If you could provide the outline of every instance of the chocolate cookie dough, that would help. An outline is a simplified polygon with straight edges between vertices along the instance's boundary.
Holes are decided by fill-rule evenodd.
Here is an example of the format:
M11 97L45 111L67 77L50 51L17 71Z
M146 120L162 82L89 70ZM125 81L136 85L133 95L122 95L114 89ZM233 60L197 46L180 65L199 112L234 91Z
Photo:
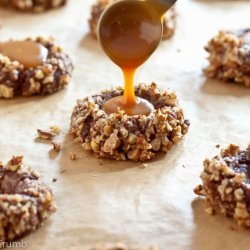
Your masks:
M29 233L39 228L51 213L55 211L55 207L52 192L46 185L40 182L39 176L36 172L22 164L23 157L13 157L6 165L0 164L0 217L0 241L11 241Z
M123 89L119 87L114 89L104 91L99 94L79 100L78 100L71 117L71 125L70 132L81 144L84 149L93 151L97 157L119 160L146 161L155 157L157 152L167 152L175 144L181 141L183 137L187 132L190 124L188 120L185 120L182 108L178 105L177 97L175 93L169 90L164 91L157 88L157 84L153 83L150 85L141 84L135 88L135 92L136 96L143 98L152 103L155 109L148 116L140 115L128 116L121 110L117 113L113 113L108 115L103 111L102 107L105 102L112 98L123 94Z
M43 12L47 10L60 7L66 4L67 2L67 0L1 0L0 3L0 5L6 7L10 7L21 11L36 12Z
M227 216L233 217L239 225L243 226L250 227L250 143L247 149L242 150L237 146L233 144L222 150L220 155L210 159L206 159L204 162L204 169L201 175L201 177L203 184L195 188L195 193L206 197L206 200L210 205L214 211L218 211Z
M91 12L91 16L89 20L90 31L95 38L97 35L97 31L96 33L98 21L101 15L107 6L117 0L97 0L95 4L92 7ZM174 33L176 25L176 15L175 8L172 8L164 15L163 24L164 29L163 34L163 39L167 39L171 37Z
M250 87L250 29L241 29L243 30L227 31L220 31L218 35L211 39L205 49L209 54L208 60L210 64L204 71L207 77L215 78L219 79L223 81L229 81L243 84L247 87Z
M38 36L36 39L29 38L23 41L16 41L0 42L0 98L4 98L8 99L18 95L28 96L37 95L45 95L54 93L64 88L70 81L73 68L71 60L57 44L51 38L47 39ZM38 60L35 56L39 56L41 52L41 61L39 65ZM20 46L20 51L16 49ZM19 52L23 49L23 54ZM39 48L41 51L37 51ZM35 47L36 44L38 48ZM28 50L28 52L24 50Z
M157 248L150 246L146 247L136 246L130 246L126 244L122 243L107 243L105 244L99 244L94 247L93 247L88 250L157 250Z

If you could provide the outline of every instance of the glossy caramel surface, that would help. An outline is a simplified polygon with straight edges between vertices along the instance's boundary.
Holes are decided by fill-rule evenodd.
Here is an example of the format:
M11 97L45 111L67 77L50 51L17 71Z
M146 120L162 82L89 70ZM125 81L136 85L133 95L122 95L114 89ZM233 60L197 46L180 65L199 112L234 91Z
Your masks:
M142 98L138 97L136 97L136 103L131 105L128 105L128 104L124 102L124 100L123 96L117 96L107 101L103 106L103 110L108 114L117 113L119 108L125 111L126 114L131 116L134 115L144 115L148 116L154 109L154 106L148 101Z
M161 39L163 29L159 13L146 1L141 1L127 0L125 1L119 1L108 8L102 17L99 26L99 40L105 52L113 62L122 68L136 68L146 61L148 58L154 51L157 47Z
M24 65L25 68L29 68L38 66L42 64L47 58L48 54L48 49L43 46L39 44L32 41L7 41L9 42L4 42L0 43L0 53L10 58L11 60L16 61Z

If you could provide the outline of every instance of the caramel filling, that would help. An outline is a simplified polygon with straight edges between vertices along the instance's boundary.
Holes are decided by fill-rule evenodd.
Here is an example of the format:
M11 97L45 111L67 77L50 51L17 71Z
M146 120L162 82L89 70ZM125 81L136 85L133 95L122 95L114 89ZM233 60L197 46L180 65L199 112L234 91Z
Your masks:
M154 110L154 106L151 103L144 99L139 97L136 97L136 104L128 105L124 102L124 100L123 96L117 96L107 101L103 106L103 110L108 114L117 113L119 108L125 111L126 114L131 116L134 115L142 114L144 115L148 115Z
M0 43L0 53L10 58L10 60L14 61L18 61L19 63L23 64L26 69L29 68L35 67L40 65L46 60L48 55L48 51L45 47L40 44L36 43L32 41L10 41L6 42Z
M148 0L144 1L126 0L117 2L110 6L101 17L99 24L99 40L105 52L113 62L119 66L123 72L125 85L123 97L116 97L106 102L103 108L107 113L112 113L117 112L118 107L124 110L129 115L147 115L153 110L153 105L146 100L140 98L136 98L134 91L134 78L137 68L146 61L158 46L161 39L163 30L161 18L164 12L171 7L170 1L172 4L177 0Z

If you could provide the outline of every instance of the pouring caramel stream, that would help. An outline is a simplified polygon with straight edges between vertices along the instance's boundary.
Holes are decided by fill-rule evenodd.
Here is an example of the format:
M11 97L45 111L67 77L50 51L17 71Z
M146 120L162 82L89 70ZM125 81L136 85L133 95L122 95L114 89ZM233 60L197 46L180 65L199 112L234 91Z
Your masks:
M163 31L162 20L163 15L177 0L124 0L122 1L118 1L111 5L102 15L98 27L98 35L99 41L104 51L113 62L121 68L124 78L124 92L123 96L118 96L107 101L102 108L108 114L117 112L119 108L124 110L129 115L149 115L154 108L152 104L146 100L135 96L134 87L134 78L137 68L145 62L155 50L158 46L161 40Z

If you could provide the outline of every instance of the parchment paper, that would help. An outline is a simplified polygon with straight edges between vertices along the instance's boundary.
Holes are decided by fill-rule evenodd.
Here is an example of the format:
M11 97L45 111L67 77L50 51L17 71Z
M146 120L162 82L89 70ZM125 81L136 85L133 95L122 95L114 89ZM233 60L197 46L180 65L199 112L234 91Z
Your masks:
M41 173L44 181L53 189L59 210L36 232L24 238L28 244L28 248L33 250L42 249L50 250L59 249L84 250L96 242L115 241L156 245L162 250L250 250L250 231L238 228L233 220L220 215L210 216L205 213L206 203L196 199L192 189L200 182L199 176L204 158L213 156L220 151L214 146L219 143L222 147L234 142L245 148L250 140L250 90L240 85L227 84L214 80L205 80L201 70L206 64L204 46L211 37L221 28L239 28L250 27L250 1L217 1L179 0L177 5L178 13L178 25L175 36L171 40L163 42L155 53L137 74L137 82L157 82L161 88L171 88L176 91L187 116L191 122L191 127L183 142L172 149L167 156L163 155L148 164L148 168L142 169L140 163L106 161L102 161L102 166L91 154L84 155L79 145L72 142L71 137L67 135L72 110L77 98L96 93L104 88L123 84L121 71L104 55L96 41L89 36L87 21L93 0L71 0L65 8L42 14L22 14L14 11L0 10L0 40L38 35L53 36L73 58L75 66L73 79L67 89L54 95L46 97L18 98L8 101L0 99L0 159L5 162L13 155L24 155L26 163ZM59 155L50 153L51 145L35 142L36 128L47 129L54 124L61 126L63 133L56 139L63 144ZM83 158L75 161L68 159L71 151ZM58 182L52 183L53 178Z

